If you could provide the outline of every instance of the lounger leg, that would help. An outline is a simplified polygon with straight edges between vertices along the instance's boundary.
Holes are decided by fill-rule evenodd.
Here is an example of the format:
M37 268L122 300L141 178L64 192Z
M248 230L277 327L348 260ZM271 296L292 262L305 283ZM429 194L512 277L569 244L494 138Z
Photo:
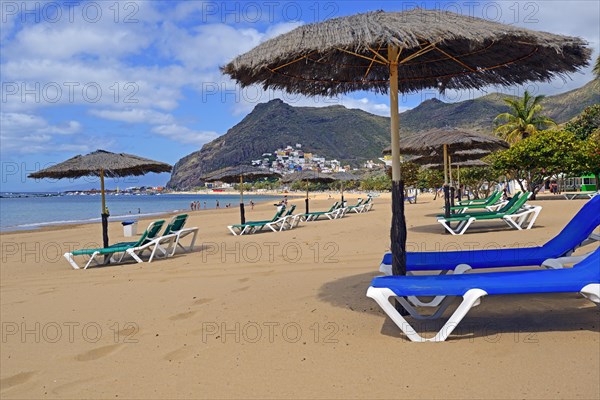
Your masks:
M597 304L600 305L600 284L596 283L597 284L589 284L584 287L581 291L581 294L588 299Z
M397 297L393 291L387 288L380 288L368 287L367 296L375 300L386 313L394 322L407 336L411 341L418 342L423 342L427 341L436 342L442 342L447 338L461 321L470 309L475 305L479 303L481 297L488 294L480 289L471 289L464 294L463 301L437 334L433 338L427 339L420 336L414 329L389 301L389 297Z
M91 255L91 256L89 260L84 267L84 269L86 269L90 266L93 261L95 261L95 257L99 254L98 250Z
M126 251L128 255L130 255L136 261L139 263L143 263L143 260L131 249L127 249Z
M65 258L69 263L71 265L73 269L80 269L80 268L74 260L73 255L72 253L64 253L64 256Z
M526 229L531 229L533 226L542 209L542 207L540 206L536 206L533 210L532 216L530 221L529 224Z

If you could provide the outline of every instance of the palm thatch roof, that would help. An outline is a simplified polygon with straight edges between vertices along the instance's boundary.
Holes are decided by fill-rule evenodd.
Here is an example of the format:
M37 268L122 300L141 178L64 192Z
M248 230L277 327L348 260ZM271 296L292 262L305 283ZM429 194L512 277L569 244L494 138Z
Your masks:
M254 181L266 178L278 178L282 176L279 173L266 169L242 165L237 166L226 167L210 173L202 178L204 181L211 182L218 181L228 183L239 183L241 175L244 182Z
M465 151L470 151L474 155L476 151L487 152L483 155L489 154L490 152L509 148L508 143L494 136L484 135L462 129L452 128L436 128L423 132L413 134L403 139L400 146L400 153L408 155L426 156L435 155L437 152L441 154L443 145L448 145L449 154L453 157L463 155ZM383 150L383 155L391 155L391 148L388 147Z
M351 173L345 171L341 171L333 174L332 173L333 177L336 181L356 181L361 179L357 176Z
M398 60L399 92L406 93L428 88L444 89L474 89L489 85L513 85L531 81L548 81L557 76L563 77L587 65L591 55L586 42L580 38L535 31L445 11L417 9L401 12L388 12L378 11L336 18L301 26L287 33L268 40L222 67L222 72L239 82L243 87L258 83L265 88L282 89L292 93L333 96L359 90L373 90L379 93L387 93L389 89L388 44L401 50Z
M55 179L68 178L77 178L85 176L100 176L102 169L105 177L114 177L137 176L152 172L158 173L165 172L171 172L172 166L168 164L141 157L134 155L123 153L114 153L102 150L98 150L86 155L79 155L71 158L63 162L31 174L28 176L31 178L51 178Z
M281 181L284 183L291 183L295 181L306 181L320 183L330 183L336 180L334 176L329 174L324 174L314 170L301 170L288 174L284 175Z
M484 167L490 165L485 162L480 160L466 160L468 161L464 161L453 163L452 164L453 167L457 166L462 167ZM422 168L427 169L433 169L442 170L444 169L444 165L439 163L435 163L431 164L426 164L422 166Z

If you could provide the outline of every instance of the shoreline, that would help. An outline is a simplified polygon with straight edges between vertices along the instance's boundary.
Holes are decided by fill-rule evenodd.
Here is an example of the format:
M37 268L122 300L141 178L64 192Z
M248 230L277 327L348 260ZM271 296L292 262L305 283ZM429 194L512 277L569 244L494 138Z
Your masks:
M94 224L98 224L101 222L99 217L86 220L58 221L43 222L28 224L22 227L16 226L4 227L0 228L0 237L12 234L53 231L79 227ZM119 215L109 217L109 223L116 223L132 219L139 221L150 220L148 219L170 218L175 215L183 213L190 213L220 210L228 210L227 206L218 208L211 208L196 210L184 209L159 211L139 214ZM275 194L271 191L268 193L259 193L249 192L245 194L254 196L275 197L279 195L287 195L290 200L302 198L306 196L297 192ZM310 199L316 199L321 195L332 195L337 194L334 192L311 192ZM209 193L216 195L232 195L239 194L239 192L219 192L215 193ZM179 192L175 193L168 193L176 195L205 194L207 193L196 193ZM264 199L256 203L257 205L262 204L268 200ZM245 206L250 206L246 201ZM237 209L237 207L232 207L232 209ZM353 195L349 192L348 195Z

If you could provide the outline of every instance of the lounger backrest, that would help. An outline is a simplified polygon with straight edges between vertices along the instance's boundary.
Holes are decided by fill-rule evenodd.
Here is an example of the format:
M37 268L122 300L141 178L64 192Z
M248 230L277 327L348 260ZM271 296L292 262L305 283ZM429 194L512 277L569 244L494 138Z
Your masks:
M156 220L158 221L151 222L148 227L141 236L137 243L132 247L136 247L142 245L151 240L157 237L165 222L165 220Z
M279 210L277 212L273 218L272 218L271 222L278 220L282 215L285 211L285 206L280 206Z
M512 198L508 200L507 204L506 204L497 211L499 213L503 213L508 212L519 199L521 195L520 191L519 193L518 191Z
M357 207L361 205L363 201L363 199L361 198L359 198L357 204L353 207Z
M292 205L288 211L285 215L285 216L289 216L292 215L295 210L296 206L295 204L293 205Z
M175 216L166 227L163 235L167 235L180 230L183 229L188 217L188 214L181 214L176 216Z
M524 192L526 193L521 194L517 200L517 201L513 203L513 204L506 213L509 214L517 212L527 201L531 195L533 193L529 192Z
M336 208L337 210L337 208L339 204L340 203L336 201L328 211L329 212L331 212L335 210Z
M595 196L589 200L584 205L562 230L558 235L543 245L544 248L559 249L556 253L562 255L574 249L587 239L592 232L600 225L600 196Z
M487 199L486 204L491 205L495 204L502 196L502 193L496 191Z

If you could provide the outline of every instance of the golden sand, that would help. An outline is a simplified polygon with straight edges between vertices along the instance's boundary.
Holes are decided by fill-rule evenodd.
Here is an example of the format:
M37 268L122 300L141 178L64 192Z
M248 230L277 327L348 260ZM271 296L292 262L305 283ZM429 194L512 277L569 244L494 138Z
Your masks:
M61 254L100 240L100 225L61 226L43 230L2 234L2 262L0 270L2 337L0 357L1 398L445 398L600 398L600 311L578 294L485 297L445 343L410 343L365 293L389 244L390 195L376 197L374 210L364 214L353 214L339 220L310 222L290 231L233 237L224 226L238 221L238 208L190 212L189 226L198 226L200 231L195 252L155 262L72 270ZM533 201L544 207L533 230L516 232L500 222L476 222L465 236L448 236L434 218L443 202L421 195L418 204L406 206L410 250L446 250L518 246L541 244L556 234L585 202L560 200ZM272 204L260 204L247 212L249 220L270 219L274 211ZM124 241L121 224L110 223L111 242ZM324 194L311 204L313 210L328 208L332 201ZM416 325L422 331L432 333L437 325ZM302 209L303 199L292 199ZM140 222L140 232L148 220Z

